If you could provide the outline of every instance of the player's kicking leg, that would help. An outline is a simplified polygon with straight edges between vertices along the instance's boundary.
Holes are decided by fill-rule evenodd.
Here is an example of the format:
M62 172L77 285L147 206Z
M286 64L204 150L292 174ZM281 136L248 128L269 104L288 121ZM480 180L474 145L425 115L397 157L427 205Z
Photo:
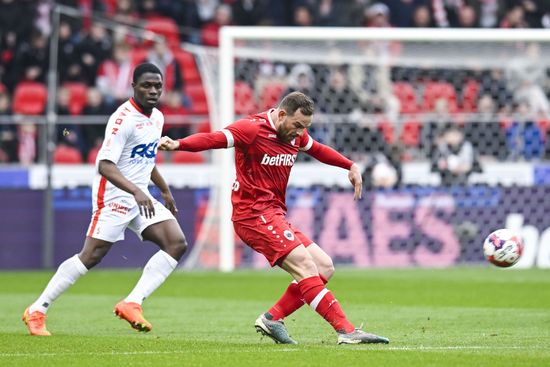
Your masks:
M47 311L54 301L91 268L100 262L111 247L112 243L97 239L87 237L83 248L80 254L74 256L64 261L59 267L38 299L25 310L22 319L26 325L31 335L40 336L47 336L51 335L47 329L45 324Z
M319 276L317 268L311 255L303 245L301 245L292 250L282 261L280 266L295 278L303 300L332 326L338 335L338 344L382 343L386 344L390 342L387 338L373 334L367 333L355 327L347 318L333 294L326 288L324 283Z
M279 300L266 312L259 316L255 323L257 331L272 338L276 343L291 344L296 343L289 335L284 324L283 320L305 304L298 286L298 282L293 280ZM319 273L321 279L325 285L332 276L334 272L334 268L332 260L317 244L313 243L306 237L301 239L303 243L311 243L307 248L314 261ZM295 232L299 236L303 236L301 233ZM267 324L267 328L262 326Z
M185 237L175 219L172 219L152 224L144 229L141 233L143 239L151 241L157 244L161 250L151 257L145 266L142 275L134 288L126 298L115 305L113 313L120 318L127 321L134 329L144 332L148 332L152 330L152 324L143 317L142 302L160 286L176 267L187 246ZM161 218L160 210L156 209L157 220Z

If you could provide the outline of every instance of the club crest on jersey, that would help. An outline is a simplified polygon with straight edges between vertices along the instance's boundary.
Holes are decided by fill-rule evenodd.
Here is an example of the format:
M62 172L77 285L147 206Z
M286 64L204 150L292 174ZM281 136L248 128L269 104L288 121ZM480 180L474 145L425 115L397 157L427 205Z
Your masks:
M262 157L261 163L262 165L275 166L293 166L294 163L298 155L294 154L280 154L273 156L267 155L269 154L264 154L263 159Z
M293 241L294 240L294 236L293 232L289 230L285 230L283 233L284 237L290 241Z
M140 144L136 146L132 149L131 156L133 159L136 155L145 158L155 158L156 156L156 150L158 143L159 142L152 142L154 143L144 144Z

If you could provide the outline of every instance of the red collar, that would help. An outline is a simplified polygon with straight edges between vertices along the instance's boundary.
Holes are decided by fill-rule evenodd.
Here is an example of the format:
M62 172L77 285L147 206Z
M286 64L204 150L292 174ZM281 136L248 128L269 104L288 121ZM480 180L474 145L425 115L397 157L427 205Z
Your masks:
M151 115L152 114L148 114L144 113L144 112L141 107L137 104L133 98L132 96L129 100L129 101L137 111L149 118Z

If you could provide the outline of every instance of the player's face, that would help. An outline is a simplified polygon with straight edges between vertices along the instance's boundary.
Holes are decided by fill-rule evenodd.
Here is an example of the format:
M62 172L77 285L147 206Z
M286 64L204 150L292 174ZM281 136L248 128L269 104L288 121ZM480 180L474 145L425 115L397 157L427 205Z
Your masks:
M134 99L143 107L147 109L151 109L156 106L159 100L162 93L162 86L163 88L162 78L160 74L147 72L141 75L137 81L137 82L132 84L134 91Z
M277 129L277 134L280 139L286 142L290 142L297 137L302 135L306 129L310 127L312 123L312 116L307 116L302 114L299 109L292 115L288 115L285 110L280 110L278 117L280 122Z

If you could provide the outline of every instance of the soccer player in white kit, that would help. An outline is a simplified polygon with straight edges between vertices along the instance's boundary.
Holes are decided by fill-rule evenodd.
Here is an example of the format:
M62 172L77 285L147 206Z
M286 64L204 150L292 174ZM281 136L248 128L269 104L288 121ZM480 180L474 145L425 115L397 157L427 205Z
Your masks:
M185 237L174 216L177 211L174 199L167 184L155 166L155 159L164 121L162 113L156 107L162 92L163 78L159 69L153 64L145 63L137 66L133 73L134 96L120 106L111 116L106 127L105 138L96 160L97 172L93 186L93 214L81 252L66 260L61 264L39 298L24 311L23 320L32 335L50 336L45 324L47 310L55 300L91 268L99 263L116 241L123 240L126 228L130 228L142 239L154 242L160 249L146 264L141 277L135 287L127 297L115 305L114 312L118 317L129 322L135 330L149 332L153 326L144 318L141 305L144 299L160 286L176 267L187 246ZM154 199L147 189L150 180L160 189L165 205Z

